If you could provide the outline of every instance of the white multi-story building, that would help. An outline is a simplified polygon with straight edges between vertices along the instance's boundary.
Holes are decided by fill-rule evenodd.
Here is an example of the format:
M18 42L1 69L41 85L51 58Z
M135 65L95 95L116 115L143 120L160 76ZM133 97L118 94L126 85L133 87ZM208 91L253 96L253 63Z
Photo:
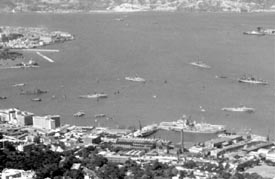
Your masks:
M48 115L46 116L33 116L33 127L35 127L43 129L47 129L49 130L54 129L60 127L60 116L58 115Z

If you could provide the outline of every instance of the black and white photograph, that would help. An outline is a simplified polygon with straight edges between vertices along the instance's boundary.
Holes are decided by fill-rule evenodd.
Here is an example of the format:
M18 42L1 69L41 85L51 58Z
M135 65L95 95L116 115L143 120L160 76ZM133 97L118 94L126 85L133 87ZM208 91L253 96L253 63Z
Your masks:
M275 0L0 0L0 179L275 179Z

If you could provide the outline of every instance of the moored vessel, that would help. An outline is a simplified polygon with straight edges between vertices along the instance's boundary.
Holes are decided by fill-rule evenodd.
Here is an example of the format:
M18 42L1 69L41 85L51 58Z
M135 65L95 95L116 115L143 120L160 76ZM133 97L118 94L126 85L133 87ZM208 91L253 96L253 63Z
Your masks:
M156 124L151 124L153 125L149 125L142 128L133 133L134 136L137 137L146 137L151 135L158 131L158 125Z
M188 119L187 120L185 116L184 117L176 121L168 122L161 122L159 125L159 129L176 131L179 132L183 131L183 132L187 133L191 133L214 134L221 133L225 132L225 126L223 125L215 125L207 123L201 122L203 123L197 123L196 121L192 121Z

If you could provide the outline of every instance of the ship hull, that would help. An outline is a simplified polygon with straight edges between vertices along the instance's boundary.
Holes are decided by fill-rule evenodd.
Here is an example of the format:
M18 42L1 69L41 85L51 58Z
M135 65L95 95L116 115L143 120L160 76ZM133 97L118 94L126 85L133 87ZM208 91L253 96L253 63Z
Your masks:
M148 137L152 135L158 131L156 130L151 130L153 131L149 131L139 134L141 135L137 137Z
M191 65L201 68L210 69L211 67L207 65L203 64L198 64L194 62L190 63Z
M241 80L237 80L241 83L245 83L252 84L265 85L269 84L268 83L263 81L255 81Z
M226 131L225 129L213 130L206 131L192 130L184 129L169 127L160 127L160 129L165 130L179 132L183 131L185 133L201 134L220 134L225 132Z

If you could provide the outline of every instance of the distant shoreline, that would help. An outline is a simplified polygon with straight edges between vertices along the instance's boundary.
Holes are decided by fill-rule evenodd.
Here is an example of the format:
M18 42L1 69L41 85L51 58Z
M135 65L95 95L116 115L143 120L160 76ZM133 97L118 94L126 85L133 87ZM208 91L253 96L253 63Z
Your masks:
M8 12L4 11L0 11L0 14L33 14L31 13L40 14L86 14L119 14L138 13L144 13L144 12L148 13L152 12L153 13L204 13L231 14L263 14L261 13L275 14L275 9L269 10L255 10L247 12L229 11L213 11L193 10L186 10L160 9L153 9L151 10L142 9L138 10L127 10L123 11L109 10L101 10L81 11L32 11L14 12L10 11Z

